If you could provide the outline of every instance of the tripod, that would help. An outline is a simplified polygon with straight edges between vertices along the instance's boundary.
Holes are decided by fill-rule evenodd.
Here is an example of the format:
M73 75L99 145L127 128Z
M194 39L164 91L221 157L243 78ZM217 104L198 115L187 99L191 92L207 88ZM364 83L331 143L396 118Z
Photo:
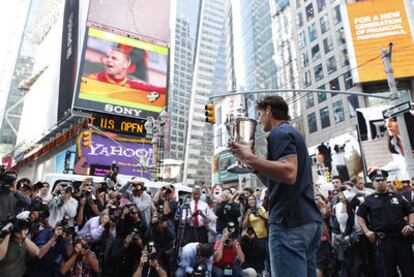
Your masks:
M186 201L180 208L180 214L178 220L178 224L176 240L175 244L174 249L172 268L172 274L175 274L176 268L177 268L178 260L182 247L182 243L184 238L186 223L188 216L191 211L190 209L190 205L188 201Z

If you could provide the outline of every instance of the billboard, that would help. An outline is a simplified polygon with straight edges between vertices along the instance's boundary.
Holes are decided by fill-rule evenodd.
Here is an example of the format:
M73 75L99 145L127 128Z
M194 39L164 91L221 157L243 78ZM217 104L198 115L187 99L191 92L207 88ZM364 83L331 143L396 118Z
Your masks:
M133 139L116 137L112 139L92 132L92 142L90 147L85 147L83 144L83 137L84 133L81 133L78 138L77 143L77 163L74 170L76 174L88 173L88 171L93 175L100 176L104 176L110 169L112 162L116 162L119 168L119 174L136 176L151 179L151 175L149 167L153 165L153 147L150 141L142 139Z
M63 21L61 55L59 90L58 113L57 118L58 122L65 118L68 114L64 113L71 108L74 91L75 91L78 66L77 59L78 61L78 42L79 20L79 1L75 0L66 0L65 3Z
M160 46L119 34L90 27L87 32L87 37L85 41L85 48L81 65L79 89L74 102L74 109L84 111L91 111L144 119L150 116L156 117L166 105L167 91L168 48Z
M352 68L358 68L353 71L353 78L355 83L361 83L386 80L382 59L380 55L380 50L389 48L389 43L393 43L392 64L395 78L404 78L414 76L413 33L413 28L409 21L412 16L412 9L408 2L404 0L385 1L383 0L368 0L347 4L343 11L347 14L348 22L345 26L348 39L347 41L350 60Z
M122 0L91 0L88 15L88 21L93 24L96 23L108 30L116 30L131 34L137 35L139 39L159 45L167 46L169 39L169 25L171 0L165 0L138 1Z
M88 123L99 128L112 132L133 135L136 137L146 137L146 130L144 126L145 122L144 120L124 117L118 116L114 117L110 115L105 114L93 113L91 117L88 119Z
M309 148L308 150L313 163L314 176L316 176L316 182L323 186L330 184L333 176L340 176L345 180L350 180L358 176L363 176L363 167L360 148L357 137L357 132L346 134L331 139Z
M410 180L407 170L405 155L402 144L399 125L395 117L384 117L383 112L389 107L372 107L357 110L358 124L361 136L361 144L363 149L368 172L378 168L387 170L389 174L388 181L401 180ZM410 139L411 149L414 149L414 109L403 114L407 127L408 134ZM412 156L412 153L407 154Z
M217 183L221 183L234 182L239 180L239 175L227 171L227 168L231 165L237 162L236 161L235 157L228 151L230 150L225 150L213 156L212 171L213 169L213 182Z

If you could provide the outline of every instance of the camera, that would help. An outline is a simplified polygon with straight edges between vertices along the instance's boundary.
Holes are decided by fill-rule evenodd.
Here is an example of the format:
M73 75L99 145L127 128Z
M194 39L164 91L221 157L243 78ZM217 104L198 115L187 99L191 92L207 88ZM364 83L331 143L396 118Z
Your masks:
M12 223L12 225L9 229L0 231L0 241L1 241L9 234L17 233L23 230L28 229L29 229L30 225L28 220L24 219L16 219L16 217L12 216L10 216L3 220L1 225L0 227L2 230L6 224Z
M228 222L226 227L228 231L228 240L227 238L224 242L224 246L226 246L230 244L233 240L237 238L236 227L235 223L233 222Z
M168 187L164 187L163 190L164 194L167 195L171 194L172 192L172 190Z
M208 272L207 267L205 264L206 263L198 263L194 268L194 270L192 274L193 277L201 277L208 276Z
M249 236L253 234L255 234L255 232L253 228L254 227L249 226L251 227L248 227L246 231Z
M10 188L13 184L13 182L17 179L17 175L15 173L11 172L6 172L4 166L0 166L0 193L6 193L10 192Z
M82 243L81 246L82 250L83 249L89 250L90 248L90 247L89 243Z
M251 208L251 212L253 215L257 215L258 211L257 207L253 207Z
M69 222L70 218L68 216L64 216L62 220L58 223L56 227L61 227L63 232L66 233L73 233L72 230L73 229L69 224Z
M130 234L132 238L132 242L134 242L134 243L139 240L141 239L141 237L138 229L136 228L134 228L132 232Z

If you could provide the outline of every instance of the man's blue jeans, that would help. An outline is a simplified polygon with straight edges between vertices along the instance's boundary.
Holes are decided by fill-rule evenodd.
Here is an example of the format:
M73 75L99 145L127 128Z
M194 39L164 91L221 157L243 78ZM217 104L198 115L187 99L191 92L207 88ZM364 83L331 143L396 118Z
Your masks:
M322 230L321 224L317 222L313 222L296 227L291 228L287 228L282 224L269 224L269 244L271 271L272 277L283 277L287 276L292 277L306 277L304 276L312 277L316 276L316 268L317 264L316 259L316 254L321 240Z

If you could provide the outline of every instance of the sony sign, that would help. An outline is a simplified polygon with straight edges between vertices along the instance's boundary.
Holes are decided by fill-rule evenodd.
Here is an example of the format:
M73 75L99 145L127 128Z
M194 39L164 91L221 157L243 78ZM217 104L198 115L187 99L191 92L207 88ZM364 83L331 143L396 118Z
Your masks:
M105 107L105 111L110 113L114 113L122 115L129 116L140 117L142 110L133 108L126 107L115 105L110 104L106 104Z

